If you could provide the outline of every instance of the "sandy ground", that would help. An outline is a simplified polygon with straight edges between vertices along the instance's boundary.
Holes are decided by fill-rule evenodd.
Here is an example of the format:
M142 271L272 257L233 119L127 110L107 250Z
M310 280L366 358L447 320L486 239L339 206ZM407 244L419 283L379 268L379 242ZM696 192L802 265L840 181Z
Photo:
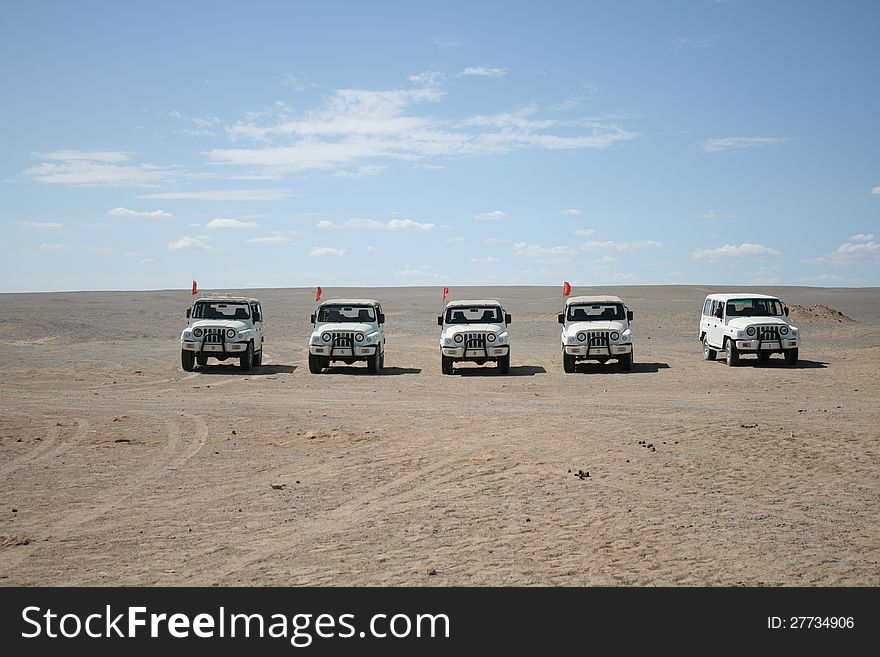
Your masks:
M388 323L386 372L370 377L362 366L311 376L305 358L314 290L250 290L262 301L268 325L265 365L249 374L219 363L189 374L180 369L178 339L190 297L186 292L94 293L0 295L0 585L41 585L880 585L880 384L880 289L764 288L805 309L797 320L805 338L798 367L786 368L778 356L760 367L752 357L737 368L702 360L696 333L703 296L725 288L626 287L601 290L621 296L635 312L636 370L625 374L611 364L586 366L570 376L562 372L558 332L559 288L453 288L453 298L499 298L513 315L511 376L501 377L489 366L441 376L437 344L439 289L325 290L325 296L375 296L384 302ZM818 303L855 319L810 309Z

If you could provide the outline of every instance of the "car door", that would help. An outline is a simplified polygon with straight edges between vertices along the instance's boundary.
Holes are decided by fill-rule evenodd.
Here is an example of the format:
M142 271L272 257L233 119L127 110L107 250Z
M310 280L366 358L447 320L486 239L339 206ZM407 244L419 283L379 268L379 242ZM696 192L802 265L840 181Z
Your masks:
M709 344L715 347L721 347L723 343L724 327L723 315L724 305L724 301L713 300L711 310L711 315L708 319L709 330L707 332ZM718 318L719 310L722 314L722 318Z
M377 321L380 337L379 341L381 345L381 353L384 353L385 349L385 339L384 320L384 312L382 306L378 305L376 309L377 316Z
M254 349L259 352L262 348L263 339L264 335L262 311L259 303L251 304L251 312L255 334L254 345Z

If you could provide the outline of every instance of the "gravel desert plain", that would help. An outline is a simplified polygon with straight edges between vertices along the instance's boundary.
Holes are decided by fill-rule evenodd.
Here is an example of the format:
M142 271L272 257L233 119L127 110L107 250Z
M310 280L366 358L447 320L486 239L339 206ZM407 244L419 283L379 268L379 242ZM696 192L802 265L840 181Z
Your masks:
M371 377L363 364L310 375L306 356L315 289L223 290L261 299L268 331L263 366L249 372L216 361L189 374L181 369L178 340L192 296L187 291L2 294L0 323L0 585L552 585L823 586L880 585L880 288L744 288L782 297L804 337L797 367L745 357L738 368L703 360L697 333L702 300L708 292L735 291L727 287L576 287L572 294L619 294L635 314L635 371L621 372L614 363L579 366L576 374L563 374L556 314L562 306L561 287L453 287L449 299L498 298L512 315L510 376L499 376L490 364L441 375L436 321L442 288L325 288L323 297L370 297L382 300L387 315L387 369Z

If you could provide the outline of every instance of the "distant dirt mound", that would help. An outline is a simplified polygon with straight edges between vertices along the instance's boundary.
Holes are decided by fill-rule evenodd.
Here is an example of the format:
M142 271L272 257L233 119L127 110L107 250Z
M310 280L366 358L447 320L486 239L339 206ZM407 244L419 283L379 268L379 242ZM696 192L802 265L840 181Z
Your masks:
M792 304L789 306L791 319L797 319L809 321L820 321L845 323L856 321L840 312L821 304L806 306Z

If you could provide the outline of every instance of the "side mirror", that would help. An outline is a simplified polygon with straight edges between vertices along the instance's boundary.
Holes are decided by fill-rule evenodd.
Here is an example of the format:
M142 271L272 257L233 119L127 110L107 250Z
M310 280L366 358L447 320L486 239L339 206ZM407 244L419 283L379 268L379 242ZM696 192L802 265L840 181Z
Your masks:
M310 316L310 321L313 325L316 321L316 314L314 313L313 312Z
M380 324L384 324L385 322L385 317L384 313L379 313L378 316L378 323Z
M557 319L559 324L564 324L565 318L563 313L559 313L558 315L557 313Z
M634 317L634 315L633 311L627 311L627 320L628 322L632 322Z
M785 316L788 316L789 314L789 308L786 306L784 306L784 312Z
M505 313L505 323L509 325L510 323L511 325L511 316L508 312L506 315Z
M438 316L437 318L437 322L438 326L442 326L443 324L443 318L442 316Z
M191 315L191 309L188 308L186 311L186 318L189 319Z

